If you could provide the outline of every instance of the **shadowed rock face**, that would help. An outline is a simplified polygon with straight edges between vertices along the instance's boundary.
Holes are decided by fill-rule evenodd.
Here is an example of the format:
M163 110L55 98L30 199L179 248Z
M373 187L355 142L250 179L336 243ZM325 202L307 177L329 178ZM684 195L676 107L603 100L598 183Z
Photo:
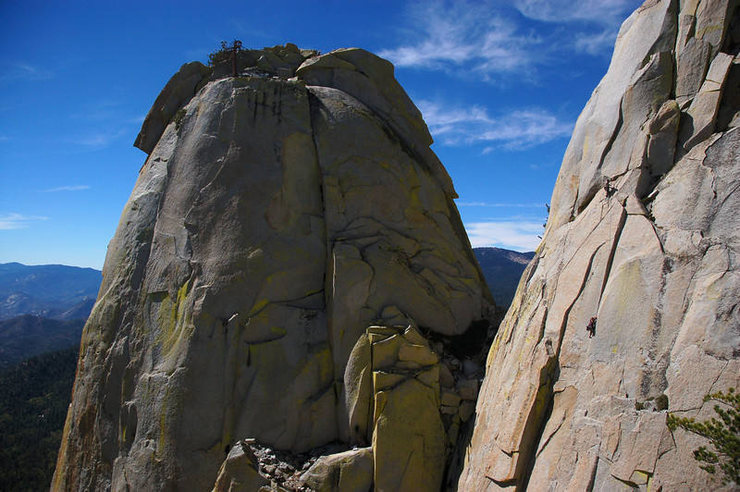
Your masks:
M740 385L740 274L738 270L740 187L739 22L737 1L690 1L650 0L622 25L609 71L594 92L577 123L553 193L551 213L544 239L521 281L516 296L489 353L486 377L477 402L475 428L458 490L534 489L539 490L616 490L626 486L642 490L699 490L716 487L693 459L692 451L703 443L679 429L671 435L665 424L666 409L679 415L706 418L714 413L702 395ZM590 338L586 328L592 316L598 317L594 336Z
M149 153L108 250L100 294L83 334L78 372L54 480L53 489L184 490L226 489L240 480L260 484L245 446L233 447L239 439L254 438L273 447L298 453L335 441L370 447L355 468L363 476L345 476L345 483L370 483L375 475L391 486L424 478L427 489L439 488L447 454L460 424L457 407L442 398L442 390L453 394L463 375L450 376L444 343L429 344L422 332L440 339L465 333L471 323L487 318L494 308L453 202L455 194L448 176L429 146L431 139L421 116L394 78L391 64L357 48L322 55L288 46L239 53L239 77L231 77L223 66L184 65L162 91L144 124L136 144ZM455 416L442 417L441 407L454 409ZM348 460L327 458L323 467ZM411 463L403 469L396 460Z

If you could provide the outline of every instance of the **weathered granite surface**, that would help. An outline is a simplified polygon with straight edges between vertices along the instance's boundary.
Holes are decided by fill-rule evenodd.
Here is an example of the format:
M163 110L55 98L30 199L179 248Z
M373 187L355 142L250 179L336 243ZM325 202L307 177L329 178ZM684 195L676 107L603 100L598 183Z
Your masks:
M462 418L453 404L454 416L443 417L439 372L445 371L444 390L455 395L455 383L468 384L467 397L474 399L460 360L451 356L445 341L488 319L494 308L452 198L456 197L449 177L430 149L431 138L418 110L395 80L392 64L358 48L320 55L288 45L264 49L238 53L238 77L232 77L229 59L212 68L188 63L169 82L145 120L136 145L149 153L108 250L100 295L84 330L78 371L52 489L63 490L234 490L265 485L253 458L239 442L248 438L287 452L302 453L334 441L371 449L351 457L327 456L303 480L315 486L322 476L355 485L375 482L379 490L417 482L427 490L439 489L448 453ZM369 355L381 351L388 365ZM384 346L380 332L390 334Z
M459 490L682 490L705 490L719 487L695 462L692 453L702 442L679 429L672 434L665 425L667 410L681 416L710 417L712 405L701 400L706 393L740 386L740 111L738 100L740 21L737 0L648 0L622 26L609 69L578 120L555 187L545 236L526 272L489 353L486 375L476 408L475 427L458 484ZM597 317L595 335L591 338L585 328L593 315Z

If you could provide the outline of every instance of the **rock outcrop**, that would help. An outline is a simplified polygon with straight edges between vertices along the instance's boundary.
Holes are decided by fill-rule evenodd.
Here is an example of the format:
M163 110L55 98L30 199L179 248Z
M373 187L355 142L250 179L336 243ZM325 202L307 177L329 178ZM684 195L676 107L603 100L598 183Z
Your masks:
M78 371L52 488L58 490L249 490L270 484L250 441L288 453L309 453L331 442L345 447L316 461L297 482L323 490L376 486L387 491L409 482L437 490L461 421L470 417L479 375L463 342L484 333L494 307L452 200L456 195L446 171L429 147L432 140L419 112L396 81L391 64L361 49L339 50L323 55L289 45L237 53L235 78L228 53L216 58L215 67L187 63L168 83L144 122L136 144L149 154L108 249L99 297L84 331Z
M718 487L694 460L692 453L703 442L679 429L671 434L666 425L667 412L703 419L713 415L712 402L703 402L704 394L740 386L740 104L740 24L738 2L730 0L649 0L623 23L611 65L578 120L553 193L551 211L543 241L524 274L515 297L490 350L485 377L477 405L474 430L458 485L459 490L622 490L702 490ZM593 337L585 330L593 316L597 318Z

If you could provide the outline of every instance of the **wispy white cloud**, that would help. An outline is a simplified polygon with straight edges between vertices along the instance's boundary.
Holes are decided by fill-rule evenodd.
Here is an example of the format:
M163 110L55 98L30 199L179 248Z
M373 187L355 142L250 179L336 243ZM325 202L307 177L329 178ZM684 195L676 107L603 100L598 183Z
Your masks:
M103 147L109 144L112 139L112 135L106 134L97 133L78 138L73 142L86 147Z
M77 112L70 114L69 117L73 119L92 121L100 121L120 119L122 110L122 109L126 109L120 101L108 100L102 100L86 105Z
M66 185L68 186L63 186L42 190L40 191L47 193L67 191L81 191L90 189L90 186L86 185Z
M591 55L610 54L615 42L618 32L618 25L593 32L585 32L577 33L573 39L573 49L578 52L587 53Z
M572 0L509 0L505 2L490 0L473 2L468 1L433 0L425 2L415 1L409 8L410 27L404 37L405 41L394 47L380 51L379 55L390 60L397 66L438 70L464 77L473 75L489 81L516 74L519 80L526 79L537 80L537 67L549 65L553 56L563 56L567 53L584 53L592 55L609 54L622 20L640 4L642 0L591 0L574 4ZM550 25L534 29L530 21L539 21Z
M524 148L562 138L567 138L572 134L573 122L563 122L554 115L543 109L531 109L529 110L516 110L498 119L497 125L488 129L476 138L481 141L492 142L502 142L506 148Z
M75 144L94 150L106 147L119 138L127 134L125 130L121 129L116 131L102 132L96 132L76 138L69 139L69 142Z
M602 24L612 24L620 21L640 4L643 0L591 0L575 3L571 0L513 0L513 6L528 18L541 21L555 23L578 22L588 22Z
M1 75L0 73L0 81L15 81L13 80L30 81L46 80L53 77L53 73L47 69L36 66L26 63L10 63L5 66Z
M513 5L521 14L530 19L555 24L568 24L568 30L569 36L561 38L567 49L580 53L585 53L596 56L609 54L614 44L621 23L627 16L631 12L641 4L643 0L590 0L574 6L572 0L513 0Z
M32 216L15 213L10 213L6 214L0 214L0 230L10 230L28 228L31 222L43 221L48 219L47 217L39 216Z
M487 79L493 74L518 72L532 64L533 45L537 43L536 37L521 34L514 23L495 14L496 10L485 3L457 2L452 3L437 0L429 2L412 4L411 15L414 25L408 38L416 41L393 48L380 51L379 55L390 60L397 66L444 70L465 75L471 72L476 73Z
M538 235L542 235L543 229L541 222L529 221L486 221L471 223L466 225L466 229L470 240L473 247L495 246L520 251L532 251L539 245L540 239Z
M140 126L145 119L145 115L133 113L130 106L120 100L110 99L102 99L87 104L76 112L69 114L70 119L88 123L89 134L78 132L78 136L67 138L67 142L91 148L101 148L107 146L113 141L134 131L134 128Z
M556 115L539 108L515 110L496 117L491 117L485 107L473 106L469 108L449 107L436 102L421 100L418 105L433 136L448 145L483 143L494 144L482 150L485 153L490 152L496 145L512 150L523 149L548 142L560 138L569 138L574 123L560 120Z
M538 163L533 163L528 165L529 168L533 170L538 170L551 168L559 166L559 162L555 163L551 162L550 163L544 162L540 162Z
M76 111L67 116L73 121L71 125L73 132L61 139L66 143L82 147L86 150L98 150L106 147L123 137L135 135L136 129L145 120L143 115L132 112L131 107L124 101L113 98L93 100L85 104Z

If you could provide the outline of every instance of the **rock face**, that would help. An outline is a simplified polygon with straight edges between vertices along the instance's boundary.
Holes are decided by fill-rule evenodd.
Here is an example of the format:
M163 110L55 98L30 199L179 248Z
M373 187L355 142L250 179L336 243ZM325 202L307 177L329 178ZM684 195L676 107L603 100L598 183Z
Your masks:
M736 0L649 0L625 21L619 34L611 66L579 118L553 193L551 212L543 241L523 276L516 295L489 353L486 375L477 404L474 431L458 486L459 490L620 490L625 487L643 490L703 490L717 486L693 459L692 451L703 443L679 429L672 434L665 425L667 411L703 419L713 415L712 404L703 402L704 394L740 385L740 152L740 59L740 21ZM593 338L585 329L594 315L598 318Z
M84 331L76 381L52 488L56 490L250 490L266 483L242 439L252 439L286 452L302 453L334 441L366 448L365 452L327 457L302 481L330 491L340 484L375 484L382 491L419 480L428 491L438 489L460 418L444 417L443 386L454 396L456 383L476 378L450 350L490 316L494 307L452 200L456 196L448 175L429 147L431 139L421 115L394 78L392 64L365 51L351 48L322 55L290 46L241 51L236 60L239 77L230 76L232 61L225 55L211 68L195 63L184 65L163 90L144 123L136 145L149 153L108 250L100 294ZM322 476L339 482L321 485Z

